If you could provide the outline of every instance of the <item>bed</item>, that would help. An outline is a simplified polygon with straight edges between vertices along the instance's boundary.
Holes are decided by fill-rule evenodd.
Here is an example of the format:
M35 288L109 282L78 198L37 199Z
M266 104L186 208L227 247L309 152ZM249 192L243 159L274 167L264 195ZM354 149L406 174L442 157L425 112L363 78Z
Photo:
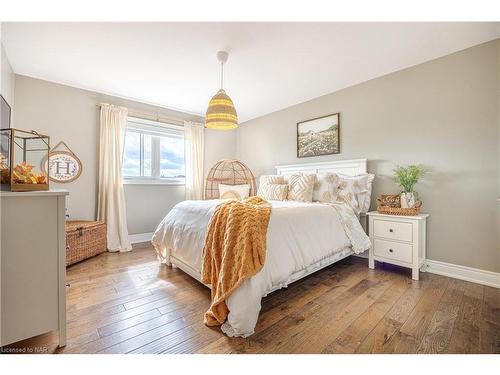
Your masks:
M226 303L230 311L227 320L220 328L229 336L247 337L253 333L261 306L261 299L268 294L355 253L361 253L369 248L370 242L353 211L344 204L307 203L292 201L270 201L272 208L267 234L267 256L263 269L257 274L244 282L228 299ZM154 234L152 242L162 263L176 266L200 282L203 246L208 223L215 207L224 200L184 201L176 205L161 222ZM298 172L309 173L319 173L334 172L352 176L366 172L366 159L288 165L276 167L277 174L287 176Z

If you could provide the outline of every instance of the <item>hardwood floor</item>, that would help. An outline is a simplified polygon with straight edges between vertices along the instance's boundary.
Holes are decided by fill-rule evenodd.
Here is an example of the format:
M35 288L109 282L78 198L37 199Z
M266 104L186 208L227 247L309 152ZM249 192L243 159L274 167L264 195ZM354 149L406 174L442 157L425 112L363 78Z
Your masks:
M379 266L374 270L369 270L365 260L353 257L333 265L264 298L255 334L246 339L225 337L218 328L209 328L203 325L203 314L210 302L210 291L180 270L159 265L151 245L136 246L132 253L117 254L107 253L70 267L67 273L68 343L65 348L57 348L57 332L51 333L11 345L8 349L30 347L38 352L61 353L500 353L500 290L423 272L419 283L410 279L410 270L388 265Z

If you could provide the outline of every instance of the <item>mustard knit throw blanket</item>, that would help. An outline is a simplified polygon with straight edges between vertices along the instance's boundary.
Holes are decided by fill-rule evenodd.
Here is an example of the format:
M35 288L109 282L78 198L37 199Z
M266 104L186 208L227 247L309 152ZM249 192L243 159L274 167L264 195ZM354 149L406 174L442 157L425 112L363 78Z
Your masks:
M202 270L202 283L211 284L211 305L204 317L205 324L209 326L217 326L224 323L229 312L225 300L247 279L258 273L263 267L266 256L266 242L267 230L271 212L271 205L260 197L254 196L241 201L231 200L217 206L210 220L204 246Z

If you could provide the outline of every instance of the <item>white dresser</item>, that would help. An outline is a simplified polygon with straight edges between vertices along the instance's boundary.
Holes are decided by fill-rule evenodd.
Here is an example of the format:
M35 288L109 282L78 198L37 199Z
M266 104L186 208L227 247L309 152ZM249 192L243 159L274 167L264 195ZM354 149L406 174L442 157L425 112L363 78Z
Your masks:
M369 254L369 267L373 269L376 261L384 262L411 268L412 270L412 279L419 280L419 270L425 262L426 256L426 221L429 215L427 214L422 214L415 216L401 216L381 214L375 211L367 214L369 218L369 236L372 244Z
M50 190L35 192L0 192L1 228L0 268L1 272L0 283L0 346L5 345L54 330L59 330L59 345L64 346L66 342L65 253L65 199L69 192L61 190Z

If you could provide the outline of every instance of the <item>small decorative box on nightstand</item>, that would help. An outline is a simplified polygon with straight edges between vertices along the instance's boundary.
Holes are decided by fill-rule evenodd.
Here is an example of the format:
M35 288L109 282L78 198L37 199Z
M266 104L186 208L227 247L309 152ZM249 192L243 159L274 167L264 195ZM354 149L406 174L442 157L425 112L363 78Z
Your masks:
M368 212L369 222L368 228L370 240L372 245L369 251L369 268L373 269L376 261L384 262L411 268L412 270L412 279L419 280L419 270L425 262L426 256L426 220L429 214L422 214L415 216L401 216L381 214L375 211Z

